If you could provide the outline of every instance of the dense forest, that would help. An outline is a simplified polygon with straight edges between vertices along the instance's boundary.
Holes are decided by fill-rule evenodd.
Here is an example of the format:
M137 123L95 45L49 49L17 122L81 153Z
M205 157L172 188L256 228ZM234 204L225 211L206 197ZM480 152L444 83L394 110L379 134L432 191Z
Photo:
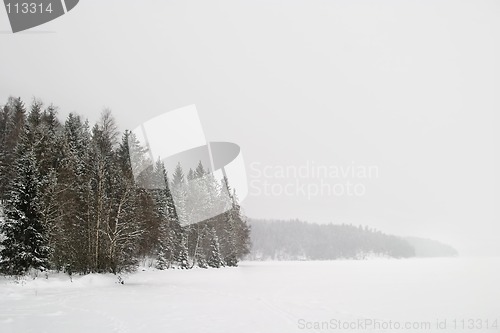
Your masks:
M331 224L323 225L304 222L297 220L266 220L250 219L249 223L251 227L252 249L249 259L258 260L322 260L345 259L363 259L369 257L378 256L400 258L405 258L419 256L454 256L458 253L451 247L431 240L416 238L404 238L386 234L365 226L356 226L344 224L340 225Z
M172 176L168 175L162 162L148 159L145 148L141 147L130 131L120 133L111 112L105 110L96 124L91 127L88 121L73 113L62 122L58 119L57 108L51 105L46 107L36 98L28 108L20 98L10 98L0 110L0 271L5 274L20 275L31 269L40 270L52 269L70 273L117 272L134 270L142 258L153 258L158 269L177 268L235 266L250 250L249 228L241 212L235 195L222 196L222 188L230 189L230 180L216 181L200 162L196 170L183 170L179 164ZM173 204L171 191L177 191L186 201L204 199L198 209L206 209L213 205L225 205L224 213L196 224L186 223L197 211L181 211ZM139 177L134 177L130 157L133 150L144 154L147 166Z

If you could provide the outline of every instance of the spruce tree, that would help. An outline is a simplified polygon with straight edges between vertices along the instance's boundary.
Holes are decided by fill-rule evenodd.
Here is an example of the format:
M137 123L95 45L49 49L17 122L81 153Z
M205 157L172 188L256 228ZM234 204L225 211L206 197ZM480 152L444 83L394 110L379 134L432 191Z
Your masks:
M177 248L177 253L176 260L181 268L184 269L190 268L189 264L188 243L188 230L185 229L188 227L182 229L180 242Z
M16 159L16 149L25 133L26 111L24 104L20 98L16 98L10 97L3 109L0 125L0 202L8 197L9 184L15 175L15 171L13 170L13 166Z
M210 244L208 250L207 261L207 265L210 267L214 268L218 268L224 265L223 261L220 254L220 246L217 234L214 227L211 227L209 233Z
M15 165L15 169L16 176L11 186L10 197L6 202L5 213L5 220L1 227L1 230L5 237L1 244L3 248L0 253L0 267L2 271L8 274L19 275L24 273L31 268L44 270L48 268L50 251L48 244L47 226L43 224L42 208L40 206L40 188L41 184L35 154L30 150L21 155Z
M57 172L56 200L60 213L56 218L55 226L52 232L52 236L54 247L53 261L56 269L70 269L75 272L88 273L91 269L91 226L90 222L91 214L90 202L92 197L90 186L91 175L90 170L90 133L87 121L83 123L78 115L70 114L64 123L62 134L58 141L60 147L57 159L54 163L58 165Z
M175 207L176 221L179 227L180 232L178 245L176 251L176 260L181 268L189 268L189 236L191 228L188 224L189 218L186 208L187 192L187 185L181 165L178 163L172 177L171 187L172 195L172 200L175 201Z
M187 191L187 186L182 166L178 163L172 177L171 190L172 188L172 195L175 202L175 208L177 217L179 224L183 227L187 225L189 221L188 216L186 209Z
M170 267L174 255L175 249L172 234L170 231L170 217L169 196L168 179L165 167L162 161L158 159L154 167L152 184L153 188L151 191L155 201L155 211L157 216L158 224L154 239L157 255L157 261L156 266L160 269L165 269Z

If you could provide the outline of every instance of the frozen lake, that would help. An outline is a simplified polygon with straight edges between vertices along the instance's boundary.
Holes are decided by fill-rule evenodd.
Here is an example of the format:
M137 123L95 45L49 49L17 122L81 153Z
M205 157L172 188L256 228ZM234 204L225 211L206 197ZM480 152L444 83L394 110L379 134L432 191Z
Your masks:
M332 332L425 332L500 332L500 258L452 258L447 259L428 259L307 262L243 262L238 268L153 271L141 271L126 277L124 285L118 284L115 275L102 275L76 276L71 283L66 275L58 275L15 283L5 278L0 278L0 333L34 332L67 333L86 332Z

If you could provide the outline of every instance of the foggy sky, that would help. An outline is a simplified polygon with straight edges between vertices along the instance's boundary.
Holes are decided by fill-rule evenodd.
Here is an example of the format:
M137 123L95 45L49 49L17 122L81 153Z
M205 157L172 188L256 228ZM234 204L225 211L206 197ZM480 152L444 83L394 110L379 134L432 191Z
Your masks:
M350 223L368 225L389 233L428 237L453 244L463 255L500 254L499 186L500 36L500 3L496 1L347 1L319 0L127 1L82 0L72 11L60 18L24 33L11 34L4 6L0 10L0 104L4 104L9 95L20 96L28 103L33 96L58 105L63 119L70 112L77 112L95 121L104 107L111 108L122 129L132 128L161 113L196 103L208 140L235 142L241 146L251 181L253 163L263 166L298 166L306 164L348 166L353 164L374 165L379 168L379 177L365 181L366 195L358 197L250 196L242 203L247 216L263 218L298 218L314 222ZM291 179L273 179L276 184L286 184Z

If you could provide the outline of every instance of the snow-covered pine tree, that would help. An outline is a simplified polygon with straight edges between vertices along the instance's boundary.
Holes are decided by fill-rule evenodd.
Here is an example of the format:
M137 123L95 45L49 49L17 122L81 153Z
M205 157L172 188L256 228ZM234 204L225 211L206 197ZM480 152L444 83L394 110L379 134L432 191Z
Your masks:
M212 179L211 174L207 173L201 161L200 160L194 172L190 170L191 177L188 177L189 188L188 197L191 216L191 220L196 223L191 226L190 239L190 253L193 258L193 263L202 268L208 268L207 260L210 246L209 224L213 217L215 205L214 196L211 185Z
M225 214L222 214L223 221L220 222L223 226L223 240L222 253L227 265L230 266L237 266L238 260L242 258L250 252L251 243L250 242L250 228L246 222L244 217L241 212L241 208L238 202L238 198L234 189L231 189L228 179L224 177L223 182L223 188L227 189L229 196L229 200L230 208Z
M172 200L175 201L175 211L176 221L179 227L179 240L176 252L177 254L175 258L181 268L189 268L189 239L190 227L188 224L188 215L186 210L187 190L187 186L181 164L178 163L172 177L171 186Z
M43 105L41 101L33 99L30 110L27 117L26 126L27 127L26 134L23 138L32 143L32 145L38 144L41 138L41 133L40 128L42 117L42 109Z
M168 230L167 242L165 246L168 250L169 255L169 267L175 262L181 262L185 260L186 254L186 250L182 248L182 238L183 230L178 220L175 206L169 185L170 183L168 176L165 171L166 194L167 202L167 222L166 226ZM176 250L181 249L180 252ZM178 253L180 255L178 258Z
M87 273L91 271L91 227L90 222L92 211L90 205L92 194L90 186L91 182L90 163L90 133L88 122L83 122L79 116L70 113L63 126L61 135L56 142L59 149L54 162L57 168L57 182L55 191L56 195L56 202L60 213L56 215L51 234L51 243L55 249L52 258L55 269L64 270L69 269L74 272ZM54 121L47 118L47 123Z
M175 209L178 221L181 226L184 227L188 225L188 218L186 208L187 190L187 186L182 167L180 163L178 163L174 172L172 176L171 189L172 195L175 202Z
M40 180L39 196L40 200L39 205L41 210L42 224L46 226L49 245L52 250L58 238L54 237L56 233L58 221L58 217L62 213L57 199L57 171L58 161L61 156L61 146L60 128L60 124L57 120L56 115L56 110L51 106L42 112L43 103L37 99L33 99L29 114L26 119L25 132L20 141L20 150L32 150L35 156Z
M47 228L42 222L42 209L40 205L40 189L41 183L35 155L32 149L21 153L15 164L14 170L16 175L11 185L10 196L6 201L5 212L5 221L2 225L2 232L5 237L2 242L3 248L0 253L0 267L3 273L15 275L22 275L31 268L44 270L48 268L50 251L48 244Z
M202 205L204 190L203 179L198 177L191 168L188 173L187 179L186 212L189 226L184 230L188 231L188 252L193 261L191 267L196 264L204 266L204 260L199 250L201 246L200 237L201 237L200 226L201 223L196 223L203 220L203 203Z
M25 132L26 112L24 104L20 98L15 98L11 97L3 108L0 120L0 201L5 200L8 196L8 188L10 183L14 176L13 166L16 159L16 148Z
M250 228L246 221L246 219L241 212L241 208L239 205L234 193L232 194L235 198L232 210L234 241L234 243L236 246L236 258L241 259L245 256L250 253L251 244L250 233Z
M156 261L155 267L160 270L164 270L169 268L168 253L163 245L161 243L158 245Z
M220 246L218 238L216 231L214 227L210 227L209 230L209 234L210 244L208 249L207 260L207 265L210 267L215 268L219 268L224 265L224 263L221 257L220 252Z
M40 171L42 174L51 169L57 171L60 165L60 162L63 156L62 147L62 128L61 124L57 118L57 110L52 104L43 111L41 118L40 131L42 134L42 139L38 144L40 155L36 155L39 159Z
M230 194L231 190L225 177L217 188L217 204L223 207L224 212L216 217L215 218L215 224L217 233L219 237L220 248L220 252L226 266L237 266L238 261L237 252L237 244L235 217L235 213L233 203L234 199Z
M234 210L233 208L223 214L224 220L220 221L222 225L221 248L221 254L226 265L229 266L237 266L238 264L237 249L235 227Z
M181 268L183 269L187 269L191 267L189 264L188 243L188 230L186 230L187 227L184 228L182 228L181 237L181 239L179 245L178 243L176 260Z
M175 241L176 239L172 221L174 208L172 203L170 191L168 186L169 182L164 164L160 159L155 164L153 175L153 196L155 200L155 209L159 222L156 242L157 262L156 266L160 269L169 269L174 259L177 245Z

